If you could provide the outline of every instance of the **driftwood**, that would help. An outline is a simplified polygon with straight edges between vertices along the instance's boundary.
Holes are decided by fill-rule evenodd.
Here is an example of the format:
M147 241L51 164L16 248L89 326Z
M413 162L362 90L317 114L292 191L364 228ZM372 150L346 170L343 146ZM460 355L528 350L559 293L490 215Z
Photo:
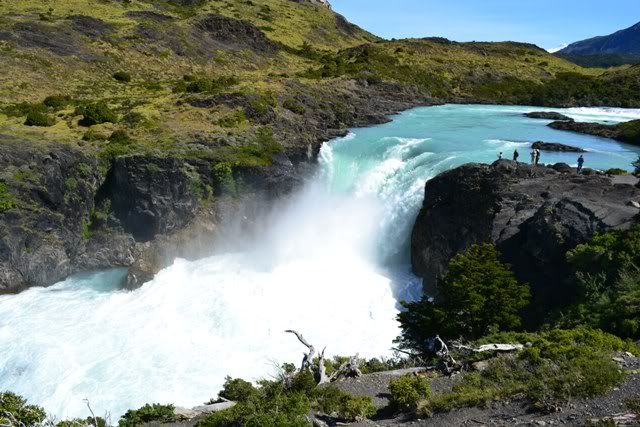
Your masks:
M285 333L291 333L295 335L301 343L309 349L309 353L304 353L303 360L301 365L300 372L304 371L311 368L312 363L315 356L315 347L308 342L300 333L294 330L286 330Z
M346 377L350 378L363 376L359 368L360 361L358 355L352 356L349 360L345 362L329 376L326 373L325 360L325 356L326 346L319 355L317 364L318 380L318 385L333 382L342 377ZM304 354L300 370L301 373L307 370L313 370L314 359L316 352L315 347L306 340L302 335L302 334L294 330L286 330L285 333L290 333L295 335L302 344L308 348L309 352Z
M524 349L524 345L520 344L490 344L482 345L478 347L473 347L460 344L452 344L453 348L460 350L471 351L469 352L478 353L491 351L506 352L519 351Z
M332 374L329 378L327 382L331 382L335 381L341 377L352 378L358 378L362 376L362 373L359 368L359 361L358 354L354 355L348 361L344 363L336 370Z

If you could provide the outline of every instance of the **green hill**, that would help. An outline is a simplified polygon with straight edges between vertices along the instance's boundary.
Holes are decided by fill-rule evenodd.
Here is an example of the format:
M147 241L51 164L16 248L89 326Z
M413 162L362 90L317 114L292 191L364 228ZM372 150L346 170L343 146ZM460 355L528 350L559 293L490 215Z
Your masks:
M347 127L365 121L364 116L387 112L371 100L393 97L402 100L397 84L412 94L406 104L452 101L469 101L558 105L640 105L637 73L622 69L606 75L602 69L584 69L531 45L516 43L457 43L442 39L383 40L350 23L329 8L303 0L245 0L241 1L207 0L72 0L46 3L30 0L0 3L0 65L4 71L0 86L0 134L28 140L79 144L85 149L107 157L135 152L239 161L250 164L264 163L275 150L306 151L309 144L318 146L319 130ZM564 89L577 81L581 89L594 87L578 97ZM116 130L128 138L106 142ZM96 110L107 115L88 119ZM209 144L191 144L206 139Z

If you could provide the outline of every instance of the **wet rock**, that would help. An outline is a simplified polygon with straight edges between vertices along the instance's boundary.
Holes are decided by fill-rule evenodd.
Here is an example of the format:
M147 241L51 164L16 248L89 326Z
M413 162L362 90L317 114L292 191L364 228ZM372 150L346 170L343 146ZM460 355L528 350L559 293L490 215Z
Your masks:
M0 213L0 292L13 292L32 286L47 286L63 279L69 275L79 271L129 265L133 256L130 252L132 241L113 230L99 234L101 240L93 240L89 228L91 213L95 205L94 195L105 179L99 172L97 159L65 144L55 144L39 143L37 147L25 141L17 141L7 138L0 146L0 181L6 186L6 191L14 201L14 206Z
M541 119L559 121L575 121L571 117L555 112L531 112L529 113L525 113L524 116L535 119Z
M533 143L532 148L537 149L544 151L563 152L568 152L585 153L586 150L576 147L568 145L557 143L550 143L540 141Z

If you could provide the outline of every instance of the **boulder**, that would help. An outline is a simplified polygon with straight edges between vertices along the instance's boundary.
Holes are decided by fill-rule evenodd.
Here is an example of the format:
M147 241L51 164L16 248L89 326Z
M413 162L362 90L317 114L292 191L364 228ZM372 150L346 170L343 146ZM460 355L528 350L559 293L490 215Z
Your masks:
M525 113L524 116L535 119L541 119L559 121L568 121L573 122L574 120L572 118L557 112L531 112L529 113Z
M533 143L532 148L544 151L562 152L566 152L585 153L586 150L576 147L568 145L557 143L551 143L540 141Z
M502 254L503 260L511 264L519 281L530 283L535 298L548 304L561 305L572 296L563 293L563 286L570 275L570 270L565 257L567 251L589 240L595 233L627 228L633 223L638 211L636 207L627 205L628 200L639 200L640 189L627 184L614 184L610 178L598 175L588 176L558 172L556 167L532 166L501 159L492 165L480 164L467 164L442 174L426 183L424 204L418 216L412 234L411 251L413 271L423 279L425 293L437 295L438 281L445 274L449 260L472 245L487 242L495 243Z

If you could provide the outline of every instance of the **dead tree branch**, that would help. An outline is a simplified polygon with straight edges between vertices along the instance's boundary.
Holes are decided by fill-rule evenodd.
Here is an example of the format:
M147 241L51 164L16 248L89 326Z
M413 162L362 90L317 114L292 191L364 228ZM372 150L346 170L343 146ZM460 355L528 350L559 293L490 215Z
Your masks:
M90 402L88 398L84 398L86 399L83 399L92 417L94 423L94 427L99 427L98 423L97 418L94 413L90 405Z
M311 368L312 363L315 356L315 347L308 342L300 333L294 330L286 330L285 333L291 333L295 335L301 343L309 349L309 353L304 353L304 355L300 370L301 373L306 370Z

